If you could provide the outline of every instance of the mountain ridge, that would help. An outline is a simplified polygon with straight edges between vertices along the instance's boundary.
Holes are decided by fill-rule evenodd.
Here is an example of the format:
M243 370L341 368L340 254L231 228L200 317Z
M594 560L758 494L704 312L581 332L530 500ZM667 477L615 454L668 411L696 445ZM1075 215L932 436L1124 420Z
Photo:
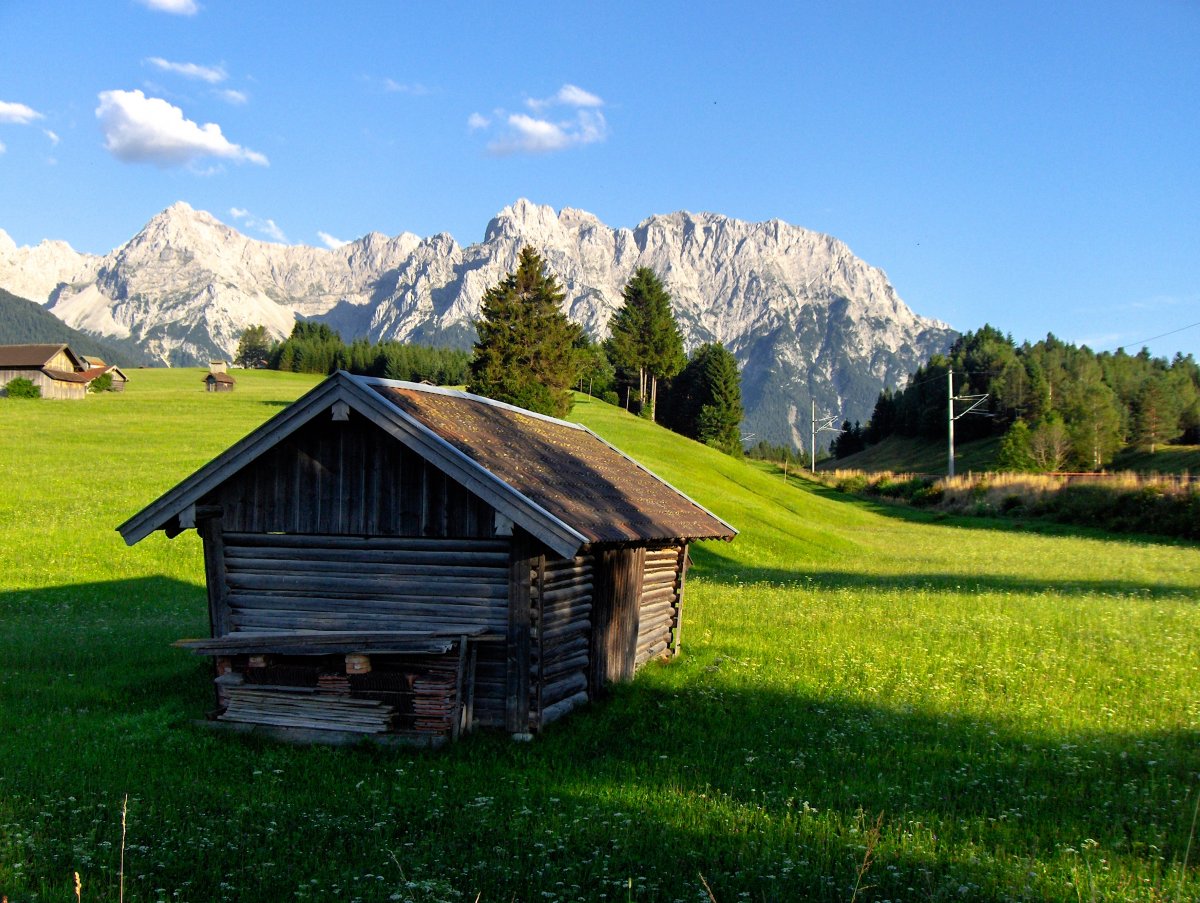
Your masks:
M534 246L565 289L564 310L596 337L603 337L629 277L641 265L656 271L668 289L688 347L721 340L742 364L747 432L757 439L807 445L810 401L842 419L866 420L881 388L896 385L932 354L946 349L957 334L945 323L916 315L900 298L882 270L861 261L840 239L777 220L753 223L711 213L678 212L650 216L633 228L612 228L587 211L564 206L560 211L521 198L489 220L482 241L462 247L446 232L424 238L406 232L391 238L375 231L335 249L275 244L249 238L209 214L179 201L158 214L127 242L105 256L79 254L60 241L21 249L0 231L0 286L19 285L68 325L90 334L133 340L166 364L191 364L216 356L231 357L243 328L259 323L281 339L297 317L326 322L347 336L469 346L483 293L514 268L522 246Z

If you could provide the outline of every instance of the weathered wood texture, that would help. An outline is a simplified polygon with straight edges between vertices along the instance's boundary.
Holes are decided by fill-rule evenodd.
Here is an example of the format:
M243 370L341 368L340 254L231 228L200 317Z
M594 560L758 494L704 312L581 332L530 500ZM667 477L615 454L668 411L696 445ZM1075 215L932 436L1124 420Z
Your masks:
M530 571L532 632L530 727L539 729L587 700L588 674L593 585L593 563L590 554L570 559L537 559Z
M646 549L639 603L639 615L635 667L639 667L652 659L671 652L674 633L679 625L682 582L682 563L684 551L682 546L669 546L662 549Z
M335 421L331 416L317 418L278 443L217 488L204 502L222 507L225 530L253 533L284 532L334 535L491 538L496 534L494 509L358 414L352 411L348 421Z
M476 628L502 635L507 631L509 540L425 540L349 538L268 534L227 533L223 535L229 630L263 633L274 630L383 631L448 631Z
M590 651L589 688L593 698L599 698L608 683L628 681L635 672L639 619L639 608L646 550L639 548L604 549L596 553L594 562L595 572Z
M522 734L528 731L530 711L531 606L530 574L531 570L531 545L523 534L514 535L508 572L507 591L507 614L505 728L511 734Z

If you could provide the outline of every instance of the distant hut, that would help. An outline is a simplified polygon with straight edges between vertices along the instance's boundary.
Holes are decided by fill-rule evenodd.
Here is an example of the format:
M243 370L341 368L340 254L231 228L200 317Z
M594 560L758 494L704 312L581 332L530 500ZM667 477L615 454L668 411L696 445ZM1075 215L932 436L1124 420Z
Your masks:
M95 380L107 374L111 375L112 379L109 391L123 392L128 381L128 377L119 367L102 363L82 371L81 375L86 378L89 388ZM85 361L90 360L85 357Z
M65 344L25 344L0 346L0 390L13 379L26 378L40 388L42 397L56 399L81 399L86 396L89 379L81 373L84 369L82 360Z
M236 384L234 378L228 374L226 361L210 361L209 371L204 378L206 391L213 392L232 391Z
M329 742L370 736L436 744L474 727L497 727L524 738L601 693L608 682L628 680L645 662L677 653L689 543L703 539L732 539L736 530L584 428L466 393L339 372L117 528L129 545L160 529L173 536L194 526L203 538L212 637L182 644L216 661L216 724Z

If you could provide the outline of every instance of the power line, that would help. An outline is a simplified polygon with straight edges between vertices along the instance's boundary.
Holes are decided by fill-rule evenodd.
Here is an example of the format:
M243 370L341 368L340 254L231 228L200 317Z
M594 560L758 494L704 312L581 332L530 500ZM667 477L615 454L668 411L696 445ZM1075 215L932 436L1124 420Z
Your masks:
M1200 322L1196 322L1158 335L1128 343L1123 343L1117 346L1111 346L1117 348L1123 348L1141 345L1162 338L1169 336L1200 326Z

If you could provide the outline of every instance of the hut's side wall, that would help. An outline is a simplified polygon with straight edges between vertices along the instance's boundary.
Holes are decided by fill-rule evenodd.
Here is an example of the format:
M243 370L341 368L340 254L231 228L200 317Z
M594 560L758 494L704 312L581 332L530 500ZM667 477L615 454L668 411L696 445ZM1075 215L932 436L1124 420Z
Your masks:
M687 549L683 546L646 550L639 604L639 618L635 667L639 667L650 660L671 652L673 638L679 626L682 583L682 562Z
M591 554L574 558L553 560L538 559L531 573L532 640L531 727L539 728L563 716L572 709L588 700L588 676L593 588L593 562Z

